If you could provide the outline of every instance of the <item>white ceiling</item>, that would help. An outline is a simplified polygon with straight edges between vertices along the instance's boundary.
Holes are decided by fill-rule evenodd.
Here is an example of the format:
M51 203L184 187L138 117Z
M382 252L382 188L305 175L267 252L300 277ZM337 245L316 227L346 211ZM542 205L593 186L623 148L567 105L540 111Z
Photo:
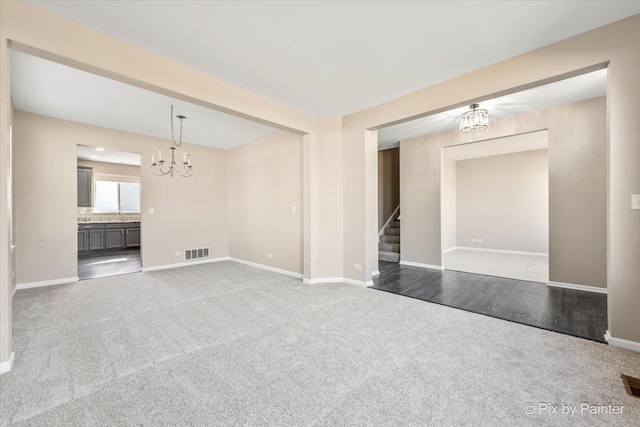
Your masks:
M130 165L140 166L141 161L140 160L141 155L138 153L126 152L106 149L99 147L92 147L81 145L77 145L77 157L79 160L83 160Z
M11 50L11 95L15 108L19 110L71 121L168 139L170 135L170 105L175 105L175 114L185 114L183 140L190 143L223 149L228 149L276 132L277 129L182 101L23 53Z
M153 52L187 65L234 84L321 116L340 116L360 110L454 77L635 14L640 13L640 1L397 1L327 1L323 2L209 1L49 1L31 1L44 8Z
M590 99L606 95L607 69L598 71L496 98L480 103L480 107L489 110L489 127L493 120L527 112ZM466 106L378 130L378 146L380 151L398 146L398 142L402 140L458 128L461 114L470 108Z
M447 147L443 148L443 155L456 161L521 152L530 151L548 148L548 130L534 132L477 142Z

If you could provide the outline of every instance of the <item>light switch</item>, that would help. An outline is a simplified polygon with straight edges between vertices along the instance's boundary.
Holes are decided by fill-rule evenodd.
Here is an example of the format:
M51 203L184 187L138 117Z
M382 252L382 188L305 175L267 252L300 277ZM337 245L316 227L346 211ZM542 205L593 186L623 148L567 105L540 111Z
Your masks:
M631 200L632 209L635 210L640 210L640 194L633 194Z
M292 213L296 213L296 207L294 206L292 206Z
M149 214L154 214L154 208L149 208Z

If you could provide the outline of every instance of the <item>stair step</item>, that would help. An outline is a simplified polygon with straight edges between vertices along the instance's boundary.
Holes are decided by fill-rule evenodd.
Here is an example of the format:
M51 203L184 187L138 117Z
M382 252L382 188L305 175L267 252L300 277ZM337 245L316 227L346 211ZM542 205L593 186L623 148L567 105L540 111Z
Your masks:
M393 220L395 221L390 221L388 225L390 227L400 228L400 221L398 220Z
M400 236L398 235L383 235L381 236L380 237L380 242L391 243L400 243Z
M401 229L397 227L389 227L384 230L386 235L400 235L400 231Z
M391 252L395 252L399 253L400 251L400 245L399 243L395 243L379 242L379 249L380 251Z
M399 262L400 260L400 254L396 252L393 252L379 251L379 260L384 261L395 262Z

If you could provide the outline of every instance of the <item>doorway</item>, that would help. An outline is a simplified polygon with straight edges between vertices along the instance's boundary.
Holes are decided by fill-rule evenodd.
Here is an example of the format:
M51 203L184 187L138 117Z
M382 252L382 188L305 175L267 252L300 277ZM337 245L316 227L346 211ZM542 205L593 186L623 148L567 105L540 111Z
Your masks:
M77 229L78 255L78 276L80 280L141 272L141 205L140 154L106 149L107 148L77 145L77 199L78 221Z

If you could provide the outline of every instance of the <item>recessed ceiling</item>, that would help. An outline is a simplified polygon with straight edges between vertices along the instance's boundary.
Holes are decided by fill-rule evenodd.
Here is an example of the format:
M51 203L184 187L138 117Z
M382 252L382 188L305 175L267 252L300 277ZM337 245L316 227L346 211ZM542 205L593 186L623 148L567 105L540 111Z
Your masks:
M493 120L524 113L599 97L606 95L607 69L598 71L496 98L480 103L480 107L489 110L489 127ZM442 131L459 128L460 116L470 108L466 106L378 130L378 144L379 150L393 148L398 146L399 141Z
M223 149L228 149L277 132L277 129L175 99L153 92L20 52L11 50L11 97L16 109L28 112L76 122L168 139L170 135L170 105L175 105L175 114L185 114L183 141L190 143Z
M242 87L320 116L342 116L374 105L604 25L640 12L640 1L335 1L315 2L297 1L275 2L253 1L31 1L36 4L87 26Z
M77 159L82 160L129 165L140 166L141 161L140 160L141 155L138 153L126 152L81 145L77 145Z
M443 150L443 155L456 161L508 154L522 152L544 149L548 149L548 130L539 131L482 141L446 147Z

